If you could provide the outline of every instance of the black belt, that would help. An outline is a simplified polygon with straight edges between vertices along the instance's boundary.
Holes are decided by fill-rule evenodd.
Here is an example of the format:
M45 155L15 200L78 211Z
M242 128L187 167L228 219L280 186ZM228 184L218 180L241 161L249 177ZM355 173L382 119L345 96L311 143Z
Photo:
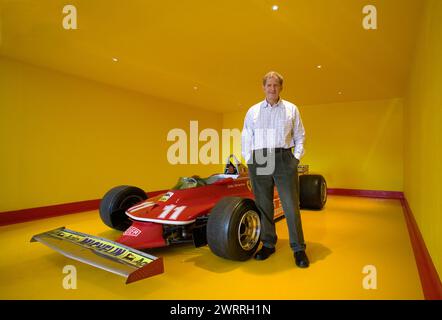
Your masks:
M256 151L270 153L275 152L273 153L286 152L291 152L291 148L265 148L263 149L257 149L252 151L254 152L258 152Z

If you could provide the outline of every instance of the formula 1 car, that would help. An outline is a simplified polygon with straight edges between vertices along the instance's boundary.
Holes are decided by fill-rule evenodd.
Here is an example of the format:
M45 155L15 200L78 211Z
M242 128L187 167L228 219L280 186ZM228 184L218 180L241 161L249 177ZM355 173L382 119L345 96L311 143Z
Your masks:
M101 201L99 211L102 221L111 228L125 232L115 241L113 241L62 228L53 230L34 236L30 241L38 241L69 257L126 277L126 284L135 281L164 272L162 257L158 258L141 251L147 249L188 242L197 247L208 245L211 251L216 255L230 260L245 261L253 255L259 246L261 223L261 215L254 202L254 197L246 167L239 163L236 157L232 155L227 159L225 173L211 175L204 179L197 176L181 177L173 188L149 199L142 189L132 186L117 186L108 191ZM299 178L300 190L300 208L321 210L327 201L327 186L323 175L301 174ZM275 220L283 216L283 210L275 187L274 198Z

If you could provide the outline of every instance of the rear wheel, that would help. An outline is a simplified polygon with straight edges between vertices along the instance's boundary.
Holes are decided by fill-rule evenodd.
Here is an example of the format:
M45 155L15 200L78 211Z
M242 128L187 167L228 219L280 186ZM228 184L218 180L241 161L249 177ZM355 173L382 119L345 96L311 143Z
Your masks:
M236 197L226 197L219 201L212 210L209 216L207 224L207 241L210 248L213 253L221 257L232 260L244 261L250 258L256 250L259 244L261 229L260 215L253 200Z
M317 209L319 210L323 208L327 200L327 185L325 179L322 175L299 175L300 189L300 207L306 209Z
M131 221L125 213L127 209L144 200L147 199L146 193L142 189L131 186L119 186L113 188L106 193L101 201L99 210L102 221L111 228L118 230L124 231L131 225Z

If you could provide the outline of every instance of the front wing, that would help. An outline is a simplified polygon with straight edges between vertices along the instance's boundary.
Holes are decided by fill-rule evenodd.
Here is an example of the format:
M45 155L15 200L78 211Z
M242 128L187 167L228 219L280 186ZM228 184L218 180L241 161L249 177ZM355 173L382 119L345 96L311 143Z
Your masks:
M159 258L110 240L90 235L67 229L63 227L32 236L31 242L37 241L51 248L68 257L76 260L108 271L117 274L126 278L126 284L159 274L164 272L163 258Z

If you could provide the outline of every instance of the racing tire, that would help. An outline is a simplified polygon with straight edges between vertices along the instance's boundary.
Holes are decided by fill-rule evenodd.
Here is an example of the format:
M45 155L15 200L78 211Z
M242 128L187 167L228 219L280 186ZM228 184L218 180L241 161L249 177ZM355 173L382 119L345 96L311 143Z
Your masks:
M217 256L231 260L240 261L245 261L252 257L259 245L260 239L261 227L260 214L253 200L239 197L225 197L216 204L209 215L207 225L207 243L212 252Z
M300 189L300 207L304 209L308 209L321 210L326 203L327 199L327 185L325 179L322 175L299 175Z
M136 187L123 185L124 186L118 186L113 188L106 193L100 203L99 211L102 221L109 227L117 230L124 231L131 225L131 221L125 213L127 209L142 201L147 199L146 193L141 189Z

